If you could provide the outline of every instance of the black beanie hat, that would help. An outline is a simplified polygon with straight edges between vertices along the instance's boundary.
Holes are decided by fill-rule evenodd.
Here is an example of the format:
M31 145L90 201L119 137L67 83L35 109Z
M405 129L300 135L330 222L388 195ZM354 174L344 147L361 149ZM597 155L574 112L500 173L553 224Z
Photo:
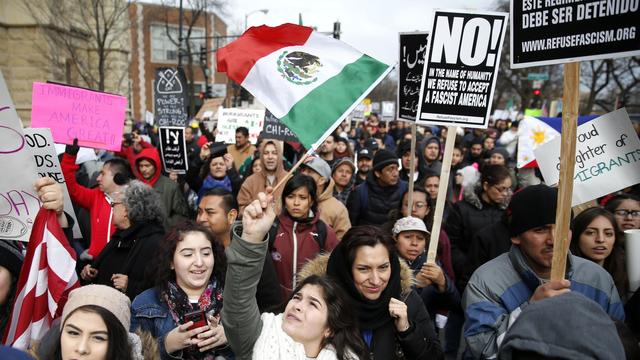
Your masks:
M507 209L507 215L509 231L512 237L519 235L528 230L538 227L550 224L555 224L556 219L557 197L557 189L542 184L527 187L520 191L514 194Z
M387 150L379 150L375 155L373 161L373 171L379 171L388 165L394 164L398 164L398 159L396 155L392 152Z
M20 251L9 242L4 240L0 240L0 266L5 267L13 276L17 277L19 276L24 259L24 257Z

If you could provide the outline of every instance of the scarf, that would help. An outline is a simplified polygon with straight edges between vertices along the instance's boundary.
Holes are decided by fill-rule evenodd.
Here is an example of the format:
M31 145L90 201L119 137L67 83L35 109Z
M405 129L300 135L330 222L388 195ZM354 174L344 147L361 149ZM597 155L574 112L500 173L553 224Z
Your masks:
M162 291L161 297L166 303L169 309L171 315L176 324L185 324L184 315L193 311L193 308L186 293L177 285L175 281L169 281L167 289ZM222 306L222 289L217 283L216 279L212 277L205 290L198 300L198 305L200 309L204 311L207 316L213 315L220 322L220 313ZM183 359L192 360L204 359L207 360L214 360L215 349L210 350L205 353L200 353L196 346L192 346L183 349Z
M345 242L340 242L338 246L333 250L330 256L327 267L327 275L335 279L348 294L357 313L361 330L374 330L381 327L386 324L393 321L389 313L389 302L392 297L401 300L401 290L400 265L397 254L394 252L390 254L391 274L387 286L382 292L380 296L377 300L369 300L362 296L355 286L350 264L347 257L347 247Z
M198 192L198 202L201 200L203 195L207 190L215 188L222 188L226 190L231 193L232 191L232 187L231 182L228 176L226 176L219 180L208 174L204 180L200 189Z

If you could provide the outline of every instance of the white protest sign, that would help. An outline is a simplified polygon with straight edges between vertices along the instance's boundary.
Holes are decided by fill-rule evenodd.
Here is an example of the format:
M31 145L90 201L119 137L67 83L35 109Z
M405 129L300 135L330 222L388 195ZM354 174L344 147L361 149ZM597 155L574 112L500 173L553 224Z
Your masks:
M5 176L0 177L0 239L24 241L29 241L33 223L41 204L33 185L37 179L36 166L33 156L25 140L21 123L1 72L0 73L0 163Z
M145 111L145 122L151 126L155 125L154 124L154 114L148 111Z
M73 233L74 237L78 238L82 237L78 223L68 191L58 158L50 129L46 128L24 128L26 144L31 150L36 164L38 177L49 177L53 179L62 186L64 195L64 209L72 218L74 222Z
M216 136L216 141L231 144L235 143L235 132L237 127L246 127L249 131L249 139L252 144L256 144L258 135L259 135L263 128L265 114L265 110L226 108L221 108L218 113L218 133Z
M576 157L572 206L578 205L616 191L636 184L640 182L640 142L631 123L626 109L622 108L581 125L577 128ZM546 183L550 185L559 183L559 166L561 138L557 137L534 150L537 161Z

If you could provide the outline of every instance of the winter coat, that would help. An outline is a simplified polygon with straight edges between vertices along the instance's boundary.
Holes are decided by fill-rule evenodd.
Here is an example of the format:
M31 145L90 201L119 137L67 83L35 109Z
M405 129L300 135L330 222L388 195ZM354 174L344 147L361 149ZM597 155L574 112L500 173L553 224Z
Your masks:
M148 271L151 267L155 259L155 253L165 234L164 228L160 222L151 222L131 225L128 229L116 231L111 240L94 262L94 267L99 271L93 283L114 287L111 278L113 274L123 274L128 276L128 282L125 294L132 300L141 292L153 286L151 279L148 275Z
M326 225L326 237L324 243L324 249L321 249L313 234L317 234L317 222L321 221L318 214L312 214L310 218L304 222L298 222L291 218L284 209L283 212L277 219L277 230L275 239L269 241L273 243L270 249L273 261L283 294L283 299L288 299L295 285L295 281L294 277L297 273L308 260L313 258L322 251L329 252L338 244L338 240L334 231L330 226ZM295 256L296 261L293 260Z
M80 206L88 210L90 217L91 232L88 253L95 258L98 256L109 240L116 229L112 222L112 208L104 192L98 188L89 189L78 184L76 180L75 174L79 167L75 162L77 157L64 153L62 159L61 166L69 194L72 200Z
M137 177L139 177L139 173L137 167L138 166L134 166L136 158L143 149L149 148L153 148L153 145L147 142L142 138L140 142L141 149L140 151L136 151L133 145L129 146L122 145L121 150L115 153L116 156L121 157L125 159L129 162L133 174Z
M297 343L281 329L282 315L275 315L271 313L260 314L253 294L262 270L263 259L268 251L268 240L258 244L247 242L240 237L241 227L236 225L232 230L233 239L230 246L226 249L227 265L225 295L229 300L223 305L221 317L227 338L235 354L237 359L280 359L307 360L303 344ZM316 359L323 360L337 359L334 349L329 345L321 350ZM351 358L357 359L355 355Z
M235 144L227 145L227 152L233 156L234 160L234 166L237 171L239 171L242 165L246 159L254 155L257 148L253 145L249 143L242 149L238 149Z
M384 187L380 186L374 172L370 171L366 181L357 187L351 193L347 202L347 207L349 214L350 221L352 226L363 225L368 225L383 226L389 219L389 212L393 209L398 208L403 194L407 188L407 183L400 179L396 185ZM363 199L368 199L368 204L362 204L360 200Z
M370 356L371 360L416 359L444 359L441 347L430 318L419 295L411 289L414 281L412 270L405 261L400 261L401 270L401 299L407 306L407 313L411 328L402 333L398 333L393 323L389 323L373 331L372 347ZM330 254L322 254L308 262L298 274L298 281L302 281L307 277L313 275L325 275Z
M508 228L503 219L489 226L487 226L474 235L469 251L468 261L460 284L464 287L475 270L487 262L506 252L508 252L511 246L511 239Z
M183 194L178 184L167 177L161 174L162 170L162 164L158 152L155 148L149 148L141 151L136 158L135 166L137 167L138 162L143 159L147 159L154 164L156 171L152 179L146 180L140 175L138 179L151 186L158 192L165 210L166 217L164 223L165 228L169 229L180 222L188 219L188 206Z
M250 176L243 182L237 197L239 208L239 213L242 214L245 206L249 204L254 200L258 198L258 193L266 191L267 186L274 186L287 175L282 161L278 161L275 173L275 178L273 182L269 184L265 170L264 159L262 155L265 145L271 143L276 145L278 159L281 159L282 155L282 146L277 142L273 140L265 140L260 147L260 161L263 170L257 174L253 174ZM276 213L279 213L281 209L281 199L283 188L285 186L280 186L273 194L276 204Z
M504 204L498 205L486 203L481 196L481 187L477 185L477 191L466 191L464 200L454 204L445 224L445 229L451 242L453 268L457 279L456 281L460 292L464 289L460 281L464 276L465 267L468 260L469 251L474 235L485 227L493 224L501 220L506 207Z
M341 240L344 235L351 227L351 223L349 219L349 214L345 205L333 196L335 184L333 178L330 178L330 182L324 190L318 197L318 208L320 220L321 220L326 224L331 226L335 232L337 239Z
M202 168L206 162L197 157L191 161L190 160L189 169L186 175L186 181L190 189L197 193L199 193L203 185L206 176L210 175L209 168L204 171L205 176L201 177ZM242 183L242 179L234 166L226 171L226 175L229 179L231 184L231 192L236 199ZM201 201L200 197L197 201Z
M510 324L514 322L537 288L542 282L529 266L519 247L514 245L508 253L503 254L480 267L472 276L463 295L463 307L465 311L464 337L474 358L482 359L495 358L505 334L508 330ZM600 266L588 260L568 254L565 278L571 282L571 290L581 294L594 301L614 320L623 321L624 311L611 276Z

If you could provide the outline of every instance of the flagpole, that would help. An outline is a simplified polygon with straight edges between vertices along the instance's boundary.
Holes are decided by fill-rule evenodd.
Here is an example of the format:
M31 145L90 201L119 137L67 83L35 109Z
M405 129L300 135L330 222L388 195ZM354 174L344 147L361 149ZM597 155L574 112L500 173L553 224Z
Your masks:
M272 188L271 193L275 193L292 175L297 169L315 150L311 147L301 158L278 183Z

